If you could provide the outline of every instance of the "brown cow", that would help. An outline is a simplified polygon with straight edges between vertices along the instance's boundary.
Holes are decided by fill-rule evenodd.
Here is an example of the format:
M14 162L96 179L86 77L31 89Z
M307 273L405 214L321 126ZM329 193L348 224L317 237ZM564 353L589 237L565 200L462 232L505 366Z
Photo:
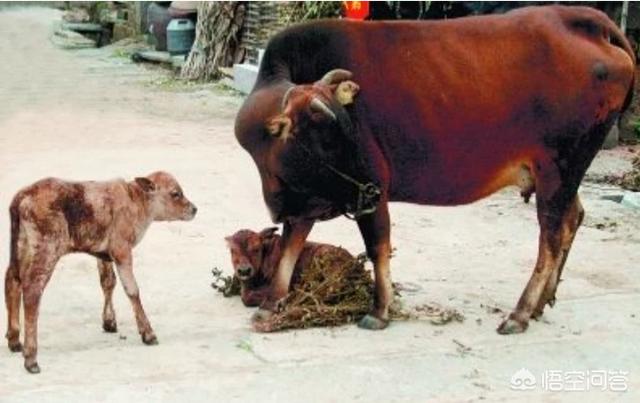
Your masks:
M38 373L40 369L37 362L37 325L39 306L43 291L58 261L62 256L74 252L84 252L97 257L101 284L104 294L103 327L106 332L115 332L117 328L111 300L116 277L111 262L115 262L121 282L132 304L142 341L146 344L157 344L157 339L142 307L132 264L132 248L140 241L152 221L192 220L198 210L184 195L178 182L168 173L157 172L145 177L140 177L131 182L116 180L105 182L68 182L53 178L43 179L19 191L10 205L11 227L10 261L5 278L5 299L7 308L8 326L6 336L10 351L17 352L23 350L19 337L20 301L23 297L25 324L24 350L25 368L32 373Z
M525 8L500 15L452 19L444 21L366 22L340 20L313 22L286 29L271 40L262 60L257 83L237 115L235 131L239 143L250 153L260 173L264 198L275 222L284 222L282 258L277 268L271 293L253 320L259 321L268 316L287 291L296 260L315 221L348 213L354 215L375 268L377 302L373 311L358 324L366 329L386 328L392 292L389 268L390 222L387 203L391 201L448 206L471 203L509 185L518 185L525 198L535 192L540 233L538 261L515 309L497 330L502 334L524 332L531 317L542 315L545 304L553 305L558 281L572 242L584 213L577 194L580 182L614 122L630 101L635 60L631 47L615 24L599 11L583 7L546 6Z
M276 234L278 227L269 227L258 233L250 230L241 230L225 239L230 250L234 274L241 283L241 298L245 306L251 307L260 305L269 294L270 286L276 269L282 255L282 237ZM313 259L325 255L335 256L346 261L355 259L349 252L342 248L326 244L306 242L294 267L291 285L297 284L303 270L310 265Z

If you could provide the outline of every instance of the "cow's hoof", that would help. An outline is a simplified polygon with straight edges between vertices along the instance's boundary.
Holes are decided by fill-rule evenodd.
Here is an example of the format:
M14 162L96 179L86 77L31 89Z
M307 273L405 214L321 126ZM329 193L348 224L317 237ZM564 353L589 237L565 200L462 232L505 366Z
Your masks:
M22 345L19 341L14 343L10 342L8 345L9 350L14 353L21 352L23 349Z
M264 333L273 331L270 320L274 314L272 311L266 309L260 308L252 315L251 322L252 326L255 331Z
M117 324L115 320L105 320L103 323L103 330L108 333L116 333L117 331Z
M537 321L538 320L542 317L544 312L544 308L536 308L533 313L532 313L530 318Z
M259 308L252 316L251 321L254 325L268 320L275 314L271 311L266 309Z
M553 308L556 302L556 301L555 297L552 297L548 299L542 299L538 305L534 310L534 311L531 316L531 319L537 320L543 315L545 308L546 305L549 305L549 307Z
M372 330L381 330L387 327L389 323L388 321L376 317L372 315L368 314L361 319L358 323L358 327L363 329Z
M41 372L40 368L37 362L33 362L29 363L25 361L25 368L29 373L33 374L37 374Z
M148 333L144 333L141 335L142 341L144 344L149 345L158 345L159 343L154 333L150 332Z
M528 328L528 323L519 321L511 317L502 322L502 324L497 328L497 332L502 335L514 334L523 333Z

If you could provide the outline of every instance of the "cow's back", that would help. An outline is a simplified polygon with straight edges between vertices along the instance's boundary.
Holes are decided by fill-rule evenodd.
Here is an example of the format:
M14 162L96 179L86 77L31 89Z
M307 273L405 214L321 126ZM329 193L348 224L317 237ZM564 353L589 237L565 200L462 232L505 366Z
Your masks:
M262 103L263 116L253 116L255 122L275 113L280 108L276 102L287 87L274 92L270 89L287 79L295 83L314 81L331 68L344 68L354 73L354 79L361 87L353 114L368 156L385 160L371 163L387 168L391 200L447 205L471 202L517 180L522 167L531 168L550 155L548 147L562 137L578 137L622 107L628 93L633 70L633 61L626 43L610 44L604 34L612 23L601 13L593 9L566 7L545 7L518 10L507 14L432 22L368 22L326 21L294 27L274 38L265 55L258 84L251 97L271 97L274 101Z

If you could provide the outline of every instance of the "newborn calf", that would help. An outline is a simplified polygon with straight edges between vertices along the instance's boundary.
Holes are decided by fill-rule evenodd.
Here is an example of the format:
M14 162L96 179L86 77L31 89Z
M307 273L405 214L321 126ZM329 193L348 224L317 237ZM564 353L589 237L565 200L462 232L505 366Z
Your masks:
M11 228L10 262L5 276L5 298L8 314L8 328L6 336L10 351L17 352L23 350L19 337L20 299L23 298L25 325L24 349L25 367L32 374L40 371L37 361L37 321L41 296L58 260L64 255L74 252L84 252L97 257L101 283L104 294L103 327L106 332L115 332L117 328L111 298L115 283L114 262L126 293L132 303L139 333L144 344L157 344L157 340L141 304L138 287L132 269L132 249L141 239L152 221L192 220L198 209L185 197L178 182L168 173L157 172L145 177L136 178L131 182L116 180L105 182L68 182L53 178L43 179L17 193L10 206Z
M282 238L276 234L278 228L274 227L265 229L258 233L250 230L240 230L233 235L225 238L231 253L234 274L241 284L241 298L245 306L259 306L270 293L271 281L282 254ZM353 259L353 256L343 249L332 245L306 242L302 251L295 265L291 285L293 286L299 283L300 275L304 269L310 265L314 258L327 254L343 256L347 259Z

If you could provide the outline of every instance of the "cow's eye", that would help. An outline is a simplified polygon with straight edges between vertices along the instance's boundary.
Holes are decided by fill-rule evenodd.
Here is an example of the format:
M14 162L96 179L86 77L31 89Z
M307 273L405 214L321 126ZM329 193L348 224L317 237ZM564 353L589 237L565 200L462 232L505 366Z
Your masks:
M182 192L176 190L171 192L170 195L173 199L179 199L183 197Z

